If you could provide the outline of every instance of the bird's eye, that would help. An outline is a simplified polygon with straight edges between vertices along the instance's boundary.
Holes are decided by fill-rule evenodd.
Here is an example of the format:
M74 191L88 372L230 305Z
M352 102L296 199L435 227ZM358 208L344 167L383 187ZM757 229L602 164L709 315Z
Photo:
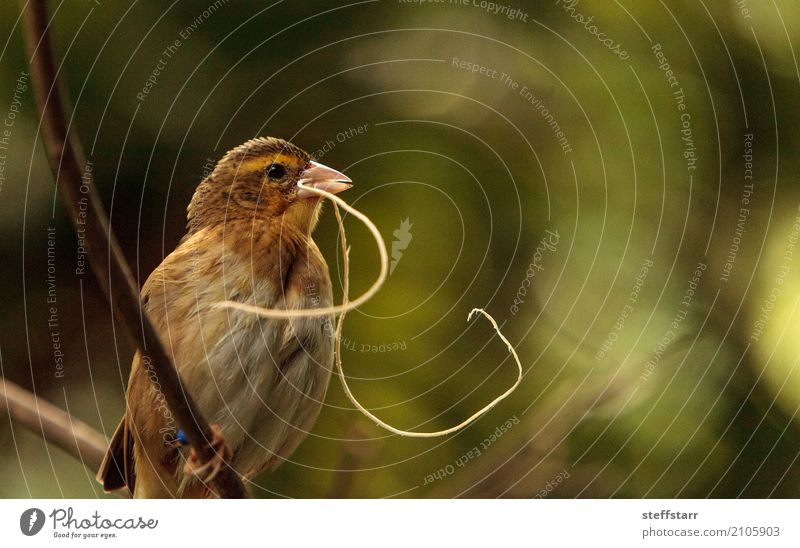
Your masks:
M265 172L268 178L275 179L280 179L284 177L286 170L284 166L280 164L274 163L267 166Z

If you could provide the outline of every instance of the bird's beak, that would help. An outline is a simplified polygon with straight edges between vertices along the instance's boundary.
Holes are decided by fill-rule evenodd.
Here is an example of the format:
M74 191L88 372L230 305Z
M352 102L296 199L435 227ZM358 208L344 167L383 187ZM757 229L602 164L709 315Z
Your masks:
M311 187L329 192L333 194L339 193L352 187L352 181L345 175L338 171L314 161L311 161L308 168L301 172L299 182L306 186ZM320 196L300 187L297 194L298 198L311 198Z

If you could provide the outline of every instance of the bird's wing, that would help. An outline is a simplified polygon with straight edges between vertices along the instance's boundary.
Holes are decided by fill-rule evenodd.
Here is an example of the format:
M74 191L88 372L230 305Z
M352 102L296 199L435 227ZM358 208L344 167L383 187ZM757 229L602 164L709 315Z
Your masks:
M128 412L123 420L126 432L127 446L133 445L133 450L127 449L126 458L135 464L135 485L129 484L135 496L164 497L174 496L176 486L173 479L179 459L179 450L176 441L178 428L166 402L156 371L148 364L142 363L138 351L134 358L129 380L127 395ZM186 250L180 246L166 257L147 279L141 292L142 304L173 361L178 366L179 344L174 335L186 330L177 320L185 310L175 310L175 300L179 306L187 306L182 289L190 275L191 265L187 265Z
M97 474L97 479L103 486L105 492L112 492L127 487L132 494L135 487L135 473L133 463L133 442L131 434L127 426L127 419L123 416L112 437L108 449Z

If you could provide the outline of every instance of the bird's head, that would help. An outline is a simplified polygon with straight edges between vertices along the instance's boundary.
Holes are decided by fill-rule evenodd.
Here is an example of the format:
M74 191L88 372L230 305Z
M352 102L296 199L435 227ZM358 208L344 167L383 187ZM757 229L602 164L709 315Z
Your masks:
M203 227L242 219L249 220L266 219L279 217L289 226L308 232L314 228L318 219L321 201L319 196L299 187L298 182L336 194L353 186L350 179L338 171L313 161L308 153L283 139L269 137L253 139L229 151L216 165L213 171L198 187L188 208L189 231L193 232Z

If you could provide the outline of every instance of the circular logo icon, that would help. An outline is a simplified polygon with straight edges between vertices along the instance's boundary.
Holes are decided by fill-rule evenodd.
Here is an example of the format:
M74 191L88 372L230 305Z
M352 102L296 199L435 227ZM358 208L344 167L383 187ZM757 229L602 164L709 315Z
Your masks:
M22 513L20 520L20 528L22 533L27 536L33 536L40 532L45 523L45 514L40 508L30 508Z

